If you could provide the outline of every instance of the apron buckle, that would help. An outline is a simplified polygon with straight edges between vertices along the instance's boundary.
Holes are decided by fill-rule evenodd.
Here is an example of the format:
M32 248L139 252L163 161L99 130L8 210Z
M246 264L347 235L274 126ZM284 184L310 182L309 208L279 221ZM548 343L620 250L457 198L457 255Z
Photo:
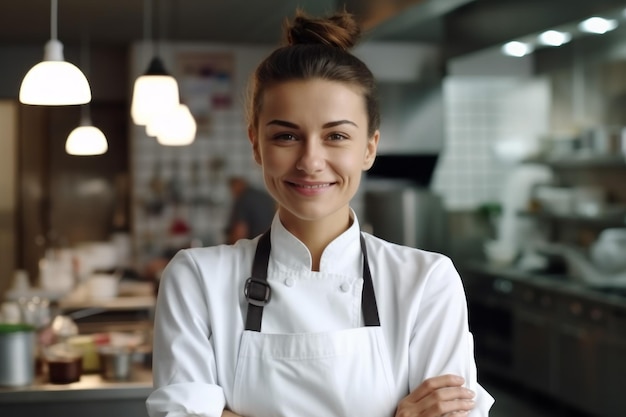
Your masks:
M246 298L249 303L256 306L263 307L268 303L271 297L271 288L266 280L251 277L247 279L244 290L244 294Z

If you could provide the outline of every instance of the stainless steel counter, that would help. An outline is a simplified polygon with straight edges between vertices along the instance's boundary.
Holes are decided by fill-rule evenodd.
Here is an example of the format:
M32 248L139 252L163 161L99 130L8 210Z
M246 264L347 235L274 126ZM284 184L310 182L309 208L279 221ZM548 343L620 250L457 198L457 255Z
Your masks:
M563 275L553 275L527 272L511 267L500 267L494 266L481 262L466 262L461 265L459 269L462 277L467 272L481 275L506 279L516 282L531 284L548 290L552 290L564 294L581 297L589 300L599 302L621 308L626 307L626 288L614 287L596 287L583 284L574 278Z
M145 400L152 391L152 371L138 367L133 369L131 380L118 382L103 380L99 375L93 374L82 375L79 382L67 384L51 384L41 378L36 379L32 385L24 387L10 388L0 388L0 414L4 417L57 416L70 417L131 416L135 417L148 416L145 407Z

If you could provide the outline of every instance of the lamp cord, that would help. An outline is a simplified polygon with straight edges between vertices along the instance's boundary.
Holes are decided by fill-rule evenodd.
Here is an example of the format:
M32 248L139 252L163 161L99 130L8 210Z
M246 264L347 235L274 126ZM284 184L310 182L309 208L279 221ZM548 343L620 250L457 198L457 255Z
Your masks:
M51 39L57 40L57 30L58 8L58 0L51 0Z
M146 52L151 46L153 41L152 36L152 4L153 0L144 0L144 33L143 33L145 45L143 49L144 49L145 58L147 62L152 54L150 53L146 54Z
M87 27L87 23L84 19L82 29L80 51L80 56L81 66L86 77L90 76L90 51L89 47L90 41L90 36ZM89 121L89 124L91 124L90 109L90 102L85 104L81 105L80 114L81 112L81 126L85 121Z

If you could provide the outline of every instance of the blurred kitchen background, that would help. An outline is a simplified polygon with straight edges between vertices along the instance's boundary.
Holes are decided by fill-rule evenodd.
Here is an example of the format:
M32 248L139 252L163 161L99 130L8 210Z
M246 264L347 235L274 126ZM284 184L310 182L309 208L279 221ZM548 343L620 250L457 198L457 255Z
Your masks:
M367 31L354 53L369 65L379 82L382 116L379 156L352 205L366 229L388 240L448 254L458 267L467 292L479 373L498 401L492 416L624 416L620 381L626 373L626 21L626 0L347 0L276 0L223 2L215 0L58 0L58 17L48 0L22 0L0 4L0 291L3 321L24 320L24 314L43 300L52 308L37 325L44 327L60 315L69 315L77 325L73 336L139 332L146 337L134 345L149 353L149 328L161 264L152 263L185 246L222 244L232 201L227 179L237 175L262 188L262 181L247 139L244 100L250 71L279 43L281 22L299 6L314 15L345 7L356 15ZM191 144L166 146L131 117L134 84L156 56L178 83L181 103L186 104L196 124ZM66 60L80 67L89 81L93 99L86 105L54 106L25 105L18 100L22 78L43 57L43 48L56 24ZM105 135L108 150L96 156L75 156L66 151L67 137L86 114ZM140 413L149 388L149 370L143 369L128 395L113 382L103 385L88 371L81 378ZM33 415L50 406L49 397L27 406L22 388L0 389L0 408ZM101 413L116 412L115 404L102 401ZM46 384L40 375L25 385ZM64 385L55 385L54 395L64 395Z

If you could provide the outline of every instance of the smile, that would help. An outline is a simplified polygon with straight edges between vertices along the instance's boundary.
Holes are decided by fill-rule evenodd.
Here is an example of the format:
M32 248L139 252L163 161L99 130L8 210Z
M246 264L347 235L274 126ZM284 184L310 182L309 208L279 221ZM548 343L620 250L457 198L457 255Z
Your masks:
M307 190L312 191L320 191L324 189L328 188L334 185L336 183L304 183L306 184L291 182L287 182L290 186L294 187L303 191Z
M314 189L318 188L322 188L330 186L330 183L326 183L322 184L315 184L311 185L303 184L293 184L295 185L304 188Z

